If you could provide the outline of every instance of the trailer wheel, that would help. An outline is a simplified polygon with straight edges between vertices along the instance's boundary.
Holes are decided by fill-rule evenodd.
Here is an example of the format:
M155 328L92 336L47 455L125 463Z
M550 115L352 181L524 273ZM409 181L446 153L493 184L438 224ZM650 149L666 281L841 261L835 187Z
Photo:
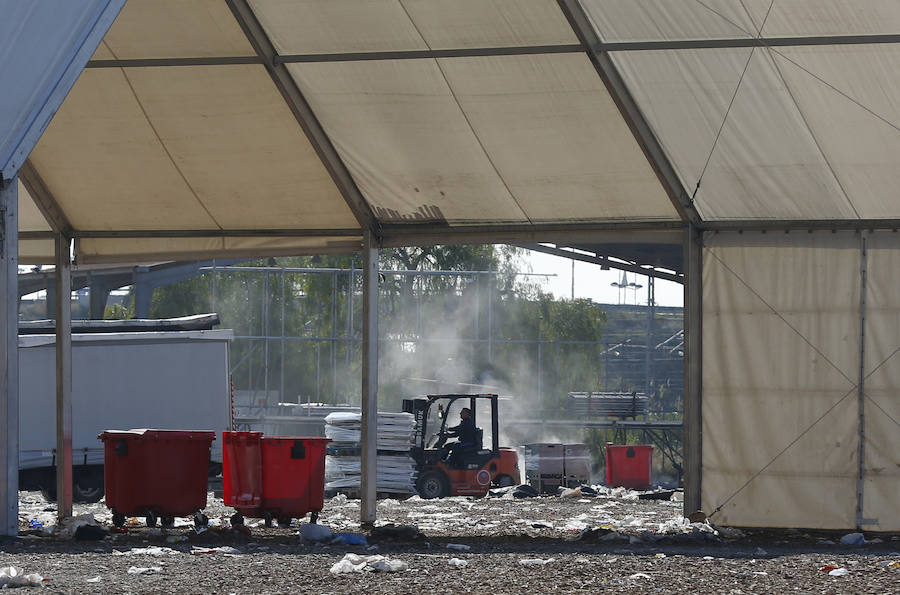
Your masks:
M155 527L158 519L157 515L151 511L148 511L145 517L146 525L150 528Z
M98 502L104 495L104 472L102 467L84 467L74 471L73 490L73 501L81 503L89 503Z
M234 526L244 525L244 518L241 512L235 512L230 518L231 525Z
M125 515L117 511L113 511L112 517L112 521L114 526L120 528L124 526L126 519Z
M424 499L442 498L448 496L450 492L449 487L449 482L444 474L436 471L427 471L420 475L417 481L417 488L420 496Z
M161 526L165 528L169 528L174 527L175 523L175 516L163 515L160 519Z
M271 528L273 525L273 518L270 512L265 512L264 515L264 526L267 528Z

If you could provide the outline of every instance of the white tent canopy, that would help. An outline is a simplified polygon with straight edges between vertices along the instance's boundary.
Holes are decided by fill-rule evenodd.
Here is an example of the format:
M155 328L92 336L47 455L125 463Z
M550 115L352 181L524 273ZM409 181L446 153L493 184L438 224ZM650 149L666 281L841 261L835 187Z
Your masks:
M688 507L701 507L734 524L899 530L900 518L885 508L900 488L898 409L889 362L900 340L890 330L899 310L890 267L898 252L891 232L900 225L900 78L900 6L895 0L137 0L128 0L109 29L100 16L119 7L100 0L36 0L30 13L12 0L0 0L8 19L0 23L0 66L16 63L17 92L0 100L0 155L5 179L20 174L19 254L23 262L52 262L55 232L75 239L75 257L83 263L361 250L367 233L377 245L586 239L636 232L686 247L688 350L686 409ZM93 55L56 113L50 94L86 47ZM821 480L835 487L835 498L824 504L816 487Z

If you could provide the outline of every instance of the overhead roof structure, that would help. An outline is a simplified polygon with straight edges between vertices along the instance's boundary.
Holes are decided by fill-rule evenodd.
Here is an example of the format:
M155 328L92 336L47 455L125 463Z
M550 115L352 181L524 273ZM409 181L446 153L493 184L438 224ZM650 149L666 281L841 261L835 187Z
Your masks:
M710 376L700 335L726 320L758 330L761 319L792 327L810 346L815 332L791 321L792 307L821 322L834 313L812 291L830 263L810 255L843 250L844 286L828 288L839 307L859 315L858 340L845 344L861 373L837 375L858 392L858 468L843 487L864 503L865 486L876 482L865 460L868 357L890 355L900 336L888 336L866 351L866 303L890 312L900 308L882 293L865 298L886 279L866 285L866 264L873 254L891 255L891 232L900 226L900 82L900 7L895 0L197 0L129 0L108 30L95 18L114 3L99 0L59 3L46 0L29 5L70 7L57 18L3 20L0 58L31 55L12 103L45 105L26 93L42 85L41 72L57 72L77 39L107 31L55 117L0 104L0 164L5 178L18 171L21 182L20 254L23 262L50 261L54 231L73 237L79 263L110 262L359 250L367 233L383 246L457 242L564 242L568 245L615 243L620 232L641 232L649 243L684 244L689 315L688 352L693 351L686 416L698 422L701 378L704 408L728 419L742 419L737 377ZM739 498L773 463L750 458L740 473L703 454L705 495L718 506L751 506ZM857 527L899 528L900 518L884 514L873 524L860 503L853 519ZM723 370L753 370L768 381L764 366L734 352ZM686 420L691 457L699 461L701 431ZM821 526L844 527L850 517L844 512L818 520ZM900 407L882 397L875 408L896 421ZM851 239L821 240L815 230L846 231ZM743 240L742 233L778 230L791 234ZM767 297L763 287L797 288L796 294ZM25 121L25 137L44 131L33 151L19 133ZM803 414L816 425L822 402ZM756 513L734 522L764 523Z

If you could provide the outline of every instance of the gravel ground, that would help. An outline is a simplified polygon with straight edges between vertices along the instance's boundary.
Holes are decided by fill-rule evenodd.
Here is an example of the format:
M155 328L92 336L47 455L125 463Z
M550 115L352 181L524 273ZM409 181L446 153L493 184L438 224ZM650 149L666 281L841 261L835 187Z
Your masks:
M146 592L205 593L530 593L594 591L758 593L762 592L857 593L900 593L900 540L887 535L861 546L841 546L840 535L792 531L739 533L688 522L680 517L680 502L638 500L635 492L603 489L597 498L467 499L379 501L379 523L416 524L425 536L413 541L368 540L375 548L305 542L297 535L297 521L289 528L267 528L248 518L248 532L231 529L228 519L233 511L211 494L206 512L211 518L211 529L198 535L186 518L172 530L148 529L139 518L124 533L113 533L100 541L75 541L43 536L41 529L31 529L32 522L52 523L53 510L38 493L21 493L20 538L0 545L0 566L16 566L44 577L44 589L62 593L135 593ZM349 552L364 556L380 555L407 563L408 570L392 573L370 571L336 575L329 570ZM319 522L336 531L358 531L359 502L338 497L327 502ZM76 506L76 514L89 513L107 527L111 527L108 510L102 505ZM846 575L832 576L821 568L847 569ZM450 566L451 557L467 561L466 567ZM448 543L469 546L468 550L447 549ZM541 560L524 566L522 560Z

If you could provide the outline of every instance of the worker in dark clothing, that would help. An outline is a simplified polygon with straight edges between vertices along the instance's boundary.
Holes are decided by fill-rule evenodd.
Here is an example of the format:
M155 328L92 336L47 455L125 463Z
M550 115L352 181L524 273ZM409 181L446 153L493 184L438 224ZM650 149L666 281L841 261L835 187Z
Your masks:
M460 416L461 420L459 425L449 428L446 433L447 437L456 437L457 441L450 444L445 447L449 455L449 460L451 464L458 464L461 456L463 452L477 447L477 433L474 421L469 408L463 408L460 412Z

